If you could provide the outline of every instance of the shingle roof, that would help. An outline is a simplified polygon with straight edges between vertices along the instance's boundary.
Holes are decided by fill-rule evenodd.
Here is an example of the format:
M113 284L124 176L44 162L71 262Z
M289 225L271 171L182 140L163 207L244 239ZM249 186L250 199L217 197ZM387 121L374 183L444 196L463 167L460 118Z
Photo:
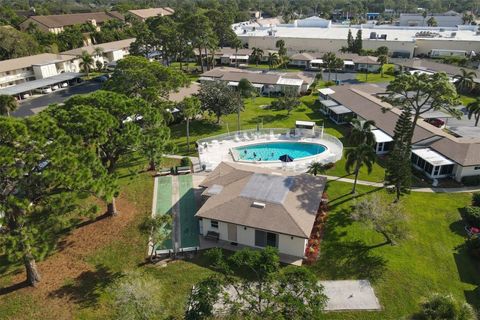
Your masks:
M174 14L174 10L172 8L166 7L162 7L158 8L139 9L135 10L129 10L130 13L142 19L146 19L151 17L160 16L165 16Z
M95 48L102 48L105 52L109 52L129 47L131 43L135 41L135 38L129 38L131 39L126 39L122 40L99 44L91 45L78 48L62 52L61 54L68 55L73 55L77 56L82 54L83 51L87 51L90 55L94 52Z
M326 181L325 177L317 177L305 174L290 176L286 176L284 172L275 174L270 169L253 166L248 166L222 162L205 180L201 185L207 188L214 185L224 186L222 190L218 195L211 196L199 210L196 216L245 226L309 239ZM266 204L264 208L259 208L251 205L258 199L245 196L245 189L249 183L259 176L266 179L271 177L273 181L287 179L290 183L284 200L279 202L260 201Z
M461 73L461 68L468 72L472 71L476 73L480 78L480 70L476 70L465 68L460 67L453 65L441 63L425 59L413 58L415 59L405 59L395 58L390 60L390 62L395 64L401 66L413 69L423 70L427 70L435 72L444 72L451 76L454 76Z
M124 19L122 14L115 11L109 12L100 12L82 13L70 14L54 15L32 16L29 18L35 21L50 28L55 28L68 26L86 23L91 20L95 20L97 24L98 23L102 23L108 20L115 19L122 20Z
M72 57L67 55L47 53L30 56L12 59L0 61L0 72L3 72L15 70L23 68L27 68L33 65L37 65L62 61L66 61L74 59Z
M297 53L290 56L290 60L306 61L310 61L314 59L315 59L315 57L308 53Z
M384 89L378 86L370 84L365 85L345 86L337 86L332 88L335 92L330 97L348 108L363 118L375 121L375 126L391 136L393 136L393 131L399 115L401 111L382 101L373 95L384 91ZM457 138L450 135L438 128L423 121L419 121L414 132L413 142L429 147L450 159L463 166L467 166L480 165L480 138ZM381 110L387 108L386 112Z

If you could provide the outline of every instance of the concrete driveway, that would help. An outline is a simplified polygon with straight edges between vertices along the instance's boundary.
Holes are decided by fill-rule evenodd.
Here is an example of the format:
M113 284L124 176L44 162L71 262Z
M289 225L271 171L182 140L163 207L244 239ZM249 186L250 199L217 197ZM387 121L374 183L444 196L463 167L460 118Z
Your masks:
M12 113L12 116L19 117L25 117L33 115L38 113L47 107L51 104L55 104L62 103L73 95L90 93L100 89L103 84L99 82L89 81L64 89L48 94L22 101L16 111Z

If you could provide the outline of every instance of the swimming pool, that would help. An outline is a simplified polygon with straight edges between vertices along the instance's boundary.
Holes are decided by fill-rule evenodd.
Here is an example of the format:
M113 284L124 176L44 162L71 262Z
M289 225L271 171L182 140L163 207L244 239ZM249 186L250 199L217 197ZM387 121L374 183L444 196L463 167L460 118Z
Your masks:
M298 159L316 155L325 151L326 147L320 144L299 142L268 142L264 143L256 144L233 148L235 150L234 155L235 160L246 161L279 161L279 157L286 154L295 160Z

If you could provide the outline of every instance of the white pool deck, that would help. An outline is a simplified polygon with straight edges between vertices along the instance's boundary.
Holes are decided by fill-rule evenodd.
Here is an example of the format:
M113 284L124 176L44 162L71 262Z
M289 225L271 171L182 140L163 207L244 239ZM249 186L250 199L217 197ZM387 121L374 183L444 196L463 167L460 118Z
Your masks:
M222 162L235 162L250 165L257 165L274 169L280 169L288 171L301 172L305 172L309 164L313 162L329 163L338 161L342 157L343 147L342 143L336 138L327 134L320 134L316 136L292 136L288 134L278 134L268 133L264 134L252 132L248 133L238 132L240 133L221 139L211 139L207 142L200 142L199 147L199 157L200 165L205 167L205 171L211 171ZM283 163L279 160L275 161L246 161L240 160L236 161L231 151L234 148L271 142L284 142L317 143L326 147L325 151L319 154L294 160L293 162Z

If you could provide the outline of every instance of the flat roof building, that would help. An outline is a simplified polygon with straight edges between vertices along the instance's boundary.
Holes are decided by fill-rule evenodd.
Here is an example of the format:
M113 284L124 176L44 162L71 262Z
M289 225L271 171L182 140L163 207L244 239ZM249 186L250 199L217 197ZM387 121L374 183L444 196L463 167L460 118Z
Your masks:
M362 30L363 48L374 50L382 46L387 46L392 55L410 58L420 54L428 55L433 50L437 49L456 50L460 48L467 52L480 51L480 34L477 26L459 26L450 28L446 27L405 27L368 24L350 26L327 23L322 18L312 17L304 20L297 20L291 24L282 24L266 27L262 27L237 24L233 26L234 30L239 38L250 48L256 47L264 50L275 49L275 45L278 40L284 40L290 55L302 51L316 52L325 51L338 52L343 47L347 47L347 38L349 29L355 37L357 31Z

